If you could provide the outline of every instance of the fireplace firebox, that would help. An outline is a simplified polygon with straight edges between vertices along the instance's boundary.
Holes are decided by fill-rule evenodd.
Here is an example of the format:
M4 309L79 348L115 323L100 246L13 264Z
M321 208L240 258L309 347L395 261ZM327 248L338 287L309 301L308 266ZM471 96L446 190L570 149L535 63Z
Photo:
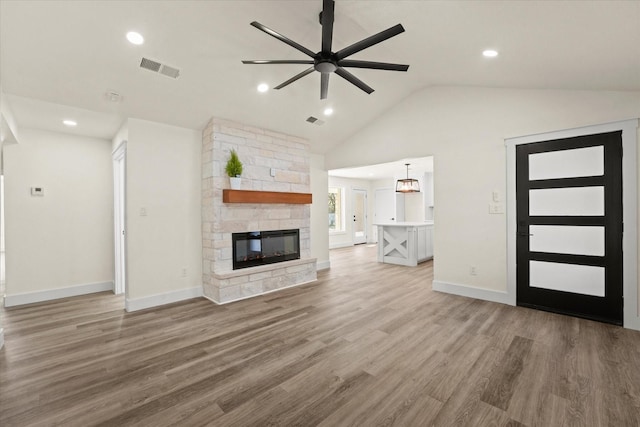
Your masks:
M233 265L234 270L261 265L281 262L300 258L299 230L295 229L289 230L262 231L239 233L232 233Z

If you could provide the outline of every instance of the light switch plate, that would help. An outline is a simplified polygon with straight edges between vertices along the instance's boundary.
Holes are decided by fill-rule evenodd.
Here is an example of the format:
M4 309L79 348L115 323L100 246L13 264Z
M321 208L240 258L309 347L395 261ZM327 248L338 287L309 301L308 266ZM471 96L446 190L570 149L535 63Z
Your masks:
M492 214L504 214L504 205L501 203L490 203L489 206L489 213Z

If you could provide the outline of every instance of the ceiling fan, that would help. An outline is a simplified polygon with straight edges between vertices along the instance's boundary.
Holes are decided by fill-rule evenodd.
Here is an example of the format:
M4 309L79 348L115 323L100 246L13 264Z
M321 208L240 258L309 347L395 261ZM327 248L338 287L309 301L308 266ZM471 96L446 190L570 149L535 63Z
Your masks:
M322 42L320 52L316 53L279 33L255 21L250 24L256 28L283 42L312 58L305 60L243 60L243 64L308 64L312 66L277 86L273 89L280 89L315 71L321 72L321 78L320 99L327 99L329 78L331 72L336 74L363 90L369 95L375 90L344 68L361 68L396 71L408 71L409 65L346 59L348 57L367 48L384 41L405 31L401 24L396 25L335 52L332 51L332 44L335 1L331 0L323 0L323 9L320 15L320 23L322 27Z

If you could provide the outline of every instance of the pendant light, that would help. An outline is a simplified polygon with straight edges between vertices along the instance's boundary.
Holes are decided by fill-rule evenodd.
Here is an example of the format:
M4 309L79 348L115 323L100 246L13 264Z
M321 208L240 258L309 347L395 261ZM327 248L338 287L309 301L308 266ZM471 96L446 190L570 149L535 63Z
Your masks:
M407 179L398 179L396 186L396 192L407 193L420 192L419 181L415 179L409 179L409 165L407 162L406 166L407 170Z

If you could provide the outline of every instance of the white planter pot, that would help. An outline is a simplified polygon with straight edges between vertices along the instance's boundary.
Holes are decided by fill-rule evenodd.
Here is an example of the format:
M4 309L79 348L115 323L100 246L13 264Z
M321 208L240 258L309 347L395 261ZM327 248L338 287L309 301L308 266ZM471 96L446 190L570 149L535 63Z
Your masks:
M230 177L230 185L231 189L235 190L239 190L241 187L241 178L239 177Z

